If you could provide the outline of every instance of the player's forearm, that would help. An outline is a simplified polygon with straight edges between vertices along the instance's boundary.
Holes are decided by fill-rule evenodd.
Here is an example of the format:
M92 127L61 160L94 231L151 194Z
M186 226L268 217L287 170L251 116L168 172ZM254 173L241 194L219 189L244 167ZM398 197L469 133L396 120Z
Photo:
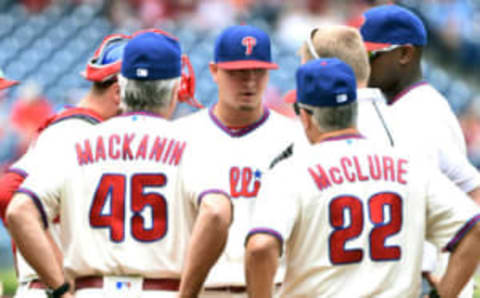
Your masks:
M457 297L460 292L473 274L477 267L480 259L480 227L478 222L460 242L450 257L446 273L441 280L438 290L439 293L442 298Z
M204 198L202 204L199 215L196 220L189 246L185 265L181 279L180 293L180 297L197 297L209 272L223 251L227 239L232 213L230 202L223 198L219 201L214 199L209 202L208 198Z
M30 198L21 194L14 197L7 210L6 217L10 233L20 251L29 264L33 267L43 281L51 288L56 288L63 284L65 280L61 266L57 260L54 250L40 219L40 215Z
M274 277L278 266L279 250L277 241L269 236L267 235L259 234L251 237L247 243L246 258L246 274L248 291L249 297L258 298L268 298L272 297L272 293Z

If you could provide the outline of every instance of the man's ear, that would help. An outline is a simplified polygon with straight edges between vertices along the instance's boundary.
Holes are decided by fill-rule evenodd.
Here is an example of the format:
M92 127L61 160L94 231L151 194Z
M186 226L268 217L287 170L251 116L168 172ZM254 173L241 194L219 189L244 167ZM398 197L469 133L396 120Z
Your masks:
M412 45L405 45L400 48L400 58L399 60L400 64L404 65L408 64L414 59L416 48Z
M217 80L218 74L218 67L215 63L211 62L209 64L209 69L212 76L214 82L217 83L218 83L218 78Z
M309 130L313 124L312 121L311 115L308 114L305 110L301 109L300 110L300 116L299 114L300 120L305 130Z
M120 87L118 83L119 82L114 82L111 87L112 89L111 91L113 96L112 97L114 100L114 102L117 106L120 105L121 99L120 91Z

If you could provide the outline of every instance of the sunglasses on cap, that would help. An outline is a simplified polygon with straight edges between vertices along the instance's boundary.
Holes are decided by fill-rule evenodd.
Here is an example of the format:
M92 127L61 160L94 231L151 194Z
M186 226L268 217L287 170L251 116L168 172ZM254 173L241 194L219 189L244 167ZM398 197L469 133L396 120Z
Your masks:
M299 116L300 114L300 109L304 110L307 114L312 115L313 115L313 110L311 110L302 105L297 102L296 102L294 103L293 104L293 108L296 115Z
M401 45L392 45L385 48L380 49L376 50L368 51L368 55L370 60L371 61L375 59L380 55L383 53L391 52L392 51L396 49L401 47Z
M318 59L320 58L318 54L315 49L314 45L313 44L313 38L315 34L318 29L319 28L314 28L310 33L306 41L309 52L313 58Z

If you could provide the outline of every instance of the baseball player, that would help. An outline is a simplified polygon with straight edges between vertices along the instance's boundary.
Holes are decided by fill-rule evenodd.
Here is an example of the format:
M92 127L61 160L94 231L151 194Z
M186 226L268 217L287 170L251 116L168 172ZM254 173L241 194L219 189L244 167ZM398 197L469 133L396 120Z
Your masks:
M91 128L86 128L51 152L42 165L49 165L49 172L38 170L29 175L7 210L7 220L11 233L22 253L52 292L53 297L72 297L70 292L75 291L75 297L176 297L180 286L180 277L190 234L195 239L204 235L207 229L217 233L205 245L220 249L206 261L210 267L219 255L226 239L231 216L229 196L210 187L211 192L189 199L178 196L176 179L181 167L182 158L189 145L179 130L166 120L175 109L181 73L181 50L177 39L170 35L154 32L136 34L125 47L119 79L122 100L128 113ZM45 228L60 214L61 240L64 257L65 276L46 237ZM199 289L193 283L186 272L182 295ZM190 251L186 263L190 271L198 268L198 264L189 260L195 252ZM200 182L208 186L206 177L199 177ZM201 282L209 271L199 273ZM72 277L74 286L66 281Z
M336 58L325 58L309 62L299 68L296 77L301 121L308 139L314 145L279 164L267 178L259 196L251 229L246 240L246 270L249 292L252 297L272 297L271 288L279 256L285 254L287 263L284 283L281 292L281 297L419 297L420 270L424 238L428 239L440 247L444 247L456 256L440 288L441 297L454 297L474 271L480 259L478 248L480 241L480 209L434 167L398 149L378 146L360 134L355 124L357 112L355 75L350 66Z
M407 9L394 5L386 5L373 8L364 13L364 22L360 30L370 57L370 62L372 71L368 85L371 87L380 88L387 98L389 114L392 125L392 133L395 144L423 154L434 159L442 172L461 189L480 205L480 174L469 162L466 156L466 149L465 140L458 122L444 97L423 79L420 62L423 48L427 43L427 36L425 28L421 20ZM473 297L473 283L469 285L462 297ZM438 267L440 275L446 265L445 261Z
M127 37L122 35L111 35L106 37L93 56L87 64L86 70L83 74L86 79L94 82L87 96L75 107L66 109L51 117L38 129L39 135L26 153L18 161L13 164L0 180L0 213L2 220L7 206L23 181L49 153L52 144L57 144L61 140L82 128L91 126L118 114L120 101L118 84L116 78L121 66L121 57ZM46 284L39 280L35 272L25 261L21 254L15 251L17 275L19 285L17 289L16 297L45 297ZM49 230L54 239L58 239L58 219L57 217ZM62 254L58 252L60 260Z
M214 51L214 62L210 63L210 71L214 80L218 86L218 102L208 110L201 111L178 120L179 125L190 131L192 135L190 146L184 161L186 180L183 192L185 196L194 196L208 189L197 177L205 176L205 169L198 166L199 162L209 161L209 168L215 168L217 175L210 177L211 181L230 195L234 208L233 220L225 250L218 262L212 269L205 284L205 289L201 296L206 297L247 297L243 266L244 252L243 242L247 232L258 192L261 189L264 177L273 159L294 140L300 131L296 130L293 121L270 110L262 105L262 97L268 82L269 74L268 70L277 68L276 64L272 62L269 35L254 26L241 25L225 28L217 38ZM282 279L281 271L278 276L278 282Z

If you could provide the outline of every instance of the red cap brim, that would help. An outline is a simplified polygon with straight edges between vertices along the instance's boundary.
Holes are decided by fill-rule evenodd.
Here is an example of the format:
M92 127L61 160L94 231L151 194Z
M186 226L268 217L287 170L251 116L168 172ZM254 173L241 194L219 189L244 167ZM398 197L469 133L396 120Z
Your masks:
M17 84L19 84L19 81L10 80L4 79L0 79L0 90L3 89L5 89Z
M290 90L284 95L283 100L285 103L292 104L296 102L297 100L297 94L296 89L292 89L294 90Z
M365 41L365 46L368 52L369 51L373 51L383 49L388 47L392 45L393 44L385 43L381 43L369 42Z
M241 61L220 62L215 64L220 68L228 70L249 69L278 69L278 65L274 63L267 62L254 60L239 60Z

